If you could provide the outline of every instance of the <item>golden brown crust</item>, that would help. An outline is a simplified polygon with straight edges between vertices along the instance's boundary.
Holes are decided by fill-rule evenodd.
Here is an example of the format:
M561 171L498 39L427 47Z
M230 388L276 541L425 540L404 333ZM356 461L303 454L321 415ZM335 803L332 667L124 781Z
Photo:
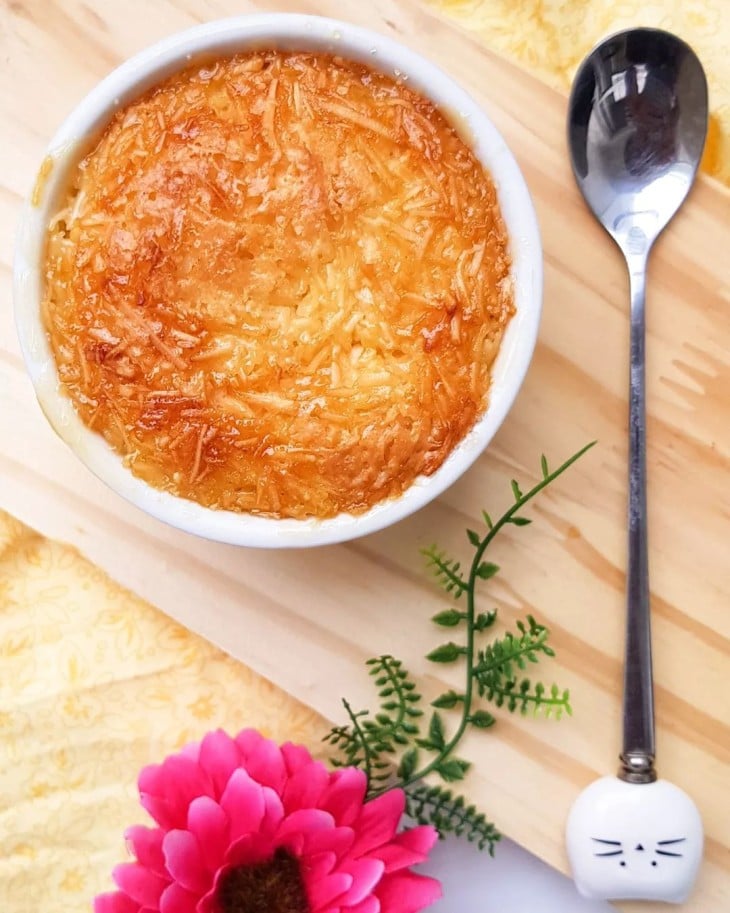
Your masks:
M78 168L66 208L55 217L49 230L45 318L62 383L85 422L125 455L133 472L154 485L209 506L279 517L330 517L341 511L359 512L404 491L419 474L432 474L487 406L489 369L512 311L507 242L492 182L467 146L430 102L383 74L325 55L271 51L225 59L178 74L115 116L99 142Z

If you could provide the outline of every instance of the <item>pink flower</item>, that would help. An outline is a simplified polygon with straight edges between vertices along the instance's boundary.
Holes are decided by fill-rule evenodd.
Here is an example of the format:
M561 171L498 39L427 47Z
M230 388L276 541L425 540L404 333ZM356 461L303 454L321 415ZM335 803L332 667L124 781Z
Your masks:
M394 789L366 803L366 776L354 767L330 772L303 748L288 743L280 747L253 730L244 730L234 739L219 730L156 765L143 769L139 778L140 801L159 827L131 826L124 835L137 861L116 866L112 876L119 890L95 898L94 913L359 913L416 913L442 896L438 881L412 872L409 867L424 860L438 836L432 827L418 827L397 834L405 803L403 791Z

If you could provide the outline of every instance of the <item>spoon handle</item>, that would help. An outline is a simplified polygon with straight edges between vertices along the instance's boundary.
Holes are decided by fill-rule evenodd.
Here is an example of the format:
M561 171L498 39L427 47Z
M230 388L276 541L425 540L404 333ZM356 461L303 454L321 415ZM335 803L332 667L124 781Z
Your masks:
M629 425L629 467L627 613L623 705L623 744L619 777L630 782L647 783L657 779L654 769L655 739L649 589L647 510L645 351L645 306L646 254L627 258L630 272L631 318Z

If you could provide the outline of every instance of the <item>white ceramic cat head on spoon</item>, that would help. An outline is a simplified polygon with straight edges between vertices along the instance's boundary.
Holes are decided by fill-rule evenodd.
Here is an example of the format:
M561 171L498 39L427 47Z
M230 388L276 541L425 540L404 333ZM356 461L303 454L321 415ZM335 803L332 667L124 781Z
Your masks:
M694 883L702 857L703 835L701 818L694 803L685 792L667 781L661 780L646 784L629 783L617 777L606 777L594 782L581 794L571 810L567 826L567 849L576 885L582 895L597 899L624 899L657 900L681 904L686 899Z
M619 776L600 779L579 795L567 822L567 848L576 884L581 893L591 898L657 900L681 903L689 895L700 865L703 846L702 822L696 806L682 790L666 781L656 780L647 538L644 291L647 259L654 241L679 208L690 189L701 158L707 127L707 84L701 64L689 46L671 34L656 29L633 29L611 36L594 49L578 70L569 102L568 137L575 178L589 206L623 252L629 269L631 294L631 379L629 405L629 480L627 600L628 607L624 677L623 749Z

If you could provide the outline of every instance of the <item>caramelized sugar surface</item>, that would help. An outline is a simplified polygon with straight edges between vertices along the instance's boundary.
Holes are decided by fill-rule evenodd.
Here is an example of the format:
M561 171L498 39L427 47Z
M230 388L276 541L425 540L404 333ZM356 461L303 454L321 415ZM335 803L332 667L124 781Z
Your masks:
M199 65L173 77L116 115L96 146L77 169L66 205L49 226L44 314L61 381L83 420L125 457L132 472L155 486L212 507L279 517L330 517L342 511L358 513L405 490L419 474L433 474L487 406L491 364L513 310L506 236L491 179L456 132L430 102L389 77L331 56L269 51Z

